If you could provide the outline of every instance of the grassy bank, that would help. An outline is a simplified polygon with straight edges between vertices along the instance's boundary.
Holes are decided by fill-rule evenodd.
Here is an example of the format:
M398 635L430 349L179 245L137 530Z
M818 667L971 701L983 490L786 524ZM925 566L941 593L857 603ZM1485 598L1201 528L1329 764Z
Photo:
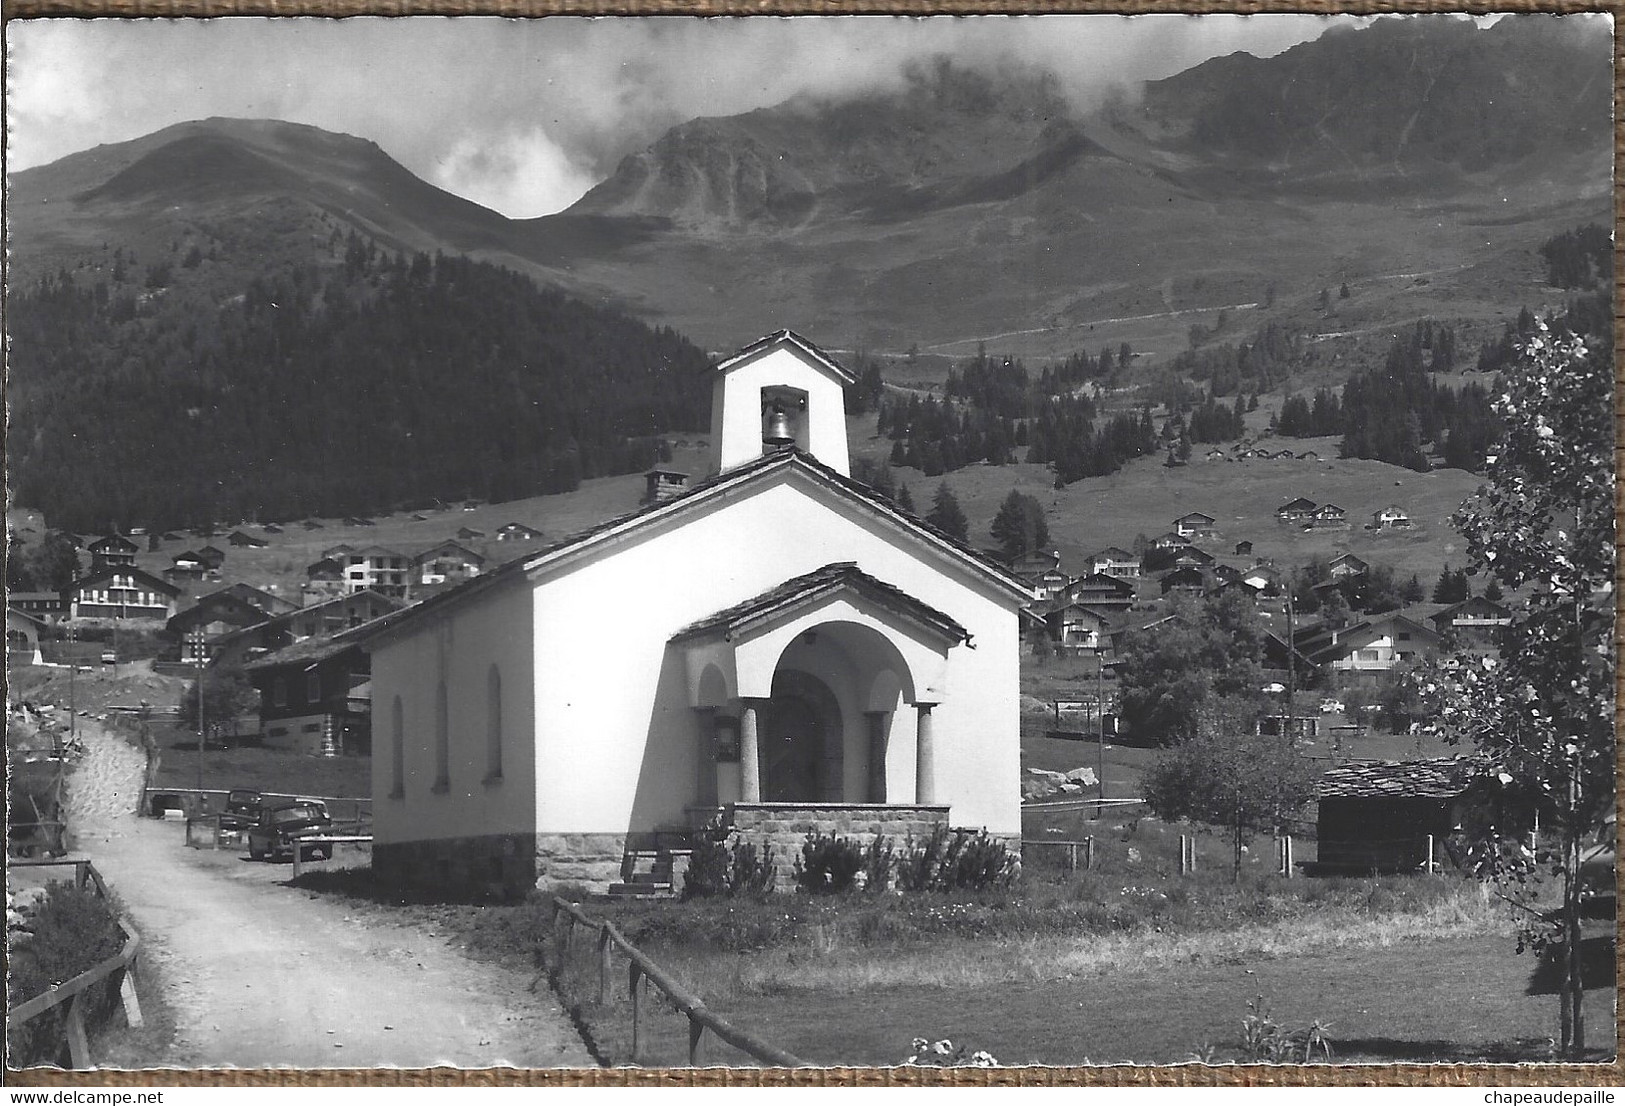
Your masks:
M629 939L722 1017L813 1063L885 1065L901 1062L915 1037L950 1038L1014 1064L1225 1062L1242 1058L1241 1021L1260 994L1283 1027L1327 1023L1336 1060L1363 1062L1536 1060L1550 1058L1546 1039L1556 1034L1557 1007L1534 956L1514 956L1509 914L1481 886L1456 876L1289 880L1247 872L1237 885L1226 870L1181 877L1118 868L1072 875L1033 866L1015 890L947 895L775 896L678 902L587 902L588 915L613 921ZM359 908L405 912L458 937L472 952L553 982L605 1063L631 1062L626 961L614 957L602 1003L594 935L578 931L561 964L545 895L511 906L409 902L373 885L364 869L304 877L307 890L344 896ZM642 1022L644 1065L685 1064L688 1024L652 991ZM1612 1048L1612 976L1601 969L1587 998L1595 1036ZM740 1065L749 1059L725 1046L712 1045L707 1062Z

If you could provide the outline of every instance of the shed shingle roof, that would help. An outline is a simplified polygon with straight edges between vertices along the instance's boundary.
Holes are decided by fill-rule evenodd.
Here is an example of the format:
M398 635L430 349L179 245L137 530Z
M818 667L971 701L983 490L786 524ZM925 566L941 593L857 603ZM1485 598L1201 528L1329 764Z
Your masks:
M1328 771L1321 779L1317 793L1319 798L1455 798L1467 790L1479 769L1477 762L1468 757L1447 757L1422 760L1341 764Z

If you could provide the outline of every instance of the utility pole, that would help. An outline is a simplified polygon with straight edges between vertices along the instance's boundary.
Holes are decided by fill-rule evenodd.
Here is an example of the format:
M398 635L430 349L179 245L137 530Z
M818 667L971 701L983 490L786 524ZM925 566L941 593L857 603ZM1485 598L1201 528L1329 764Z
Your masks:
M1097 662L1097 691L1096 700L1098 724L1097 763L1097 778L1099 790L1099 801L1097 805L1097 821L1103 817L1103 809L1107 794L1104 767L1104 750L1106 745L1105 710L1103 683L1104 661L1104 652L1097 642L1096 656Z
M198 673L195 685L197 698L198 722L197 790L201 791L203 787L203 764L206 728L205 723L205 695L206 657L205 653L206 639L203 627L199 626L193 632L192 638L195 654L198 658Z
M77 628L70 618L68 630L70 673L70 744L77 744L76 721L77 716L76 705L76 674L78 665L77 646Z

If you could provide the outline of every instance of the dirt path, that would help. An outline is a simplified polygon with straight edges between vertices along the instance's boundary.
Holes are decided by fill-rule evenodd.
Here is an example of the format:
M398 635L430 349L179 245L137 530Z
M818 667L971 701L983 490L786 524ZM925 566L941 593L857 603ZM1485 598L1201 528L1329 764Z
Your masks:
M549 990L528 991L529 980L464 956L437 933L351 914L342 906L287 886L292 866L249 862L231 854L198 852L184 846L184 825L112 813L92 817L79 829L77 855L88 855L107 878L143 937L145 952L158 967L178 1025L174 1054L153 1059L152 1067L592 1067L594 1062ZM138 792L141 765L112 746L117 739L99 736L86 742L90 763L82 766L77 802L93 811L121 811L132 765Z

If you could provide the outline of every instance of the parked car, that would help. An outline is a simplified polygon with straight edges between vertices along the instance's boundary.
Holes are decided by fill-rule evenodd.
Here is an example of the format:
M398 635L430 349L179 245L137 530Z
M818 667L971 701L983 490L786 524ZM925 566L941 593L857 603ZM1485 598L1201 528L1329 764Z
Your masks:
M301 848L301 858L324 859L331 854L331 846L323 844L304 846L299 844L301 838L328 833L333 825L324 802L311 799L299 799L262 807L258 819L247 829L247 841L250 858L256 860L292 857L295 847Z
M240 831L257 822L264 802L263 796L257 789L232 789L227 795L226 806L221 816L220 824L222 831Z

